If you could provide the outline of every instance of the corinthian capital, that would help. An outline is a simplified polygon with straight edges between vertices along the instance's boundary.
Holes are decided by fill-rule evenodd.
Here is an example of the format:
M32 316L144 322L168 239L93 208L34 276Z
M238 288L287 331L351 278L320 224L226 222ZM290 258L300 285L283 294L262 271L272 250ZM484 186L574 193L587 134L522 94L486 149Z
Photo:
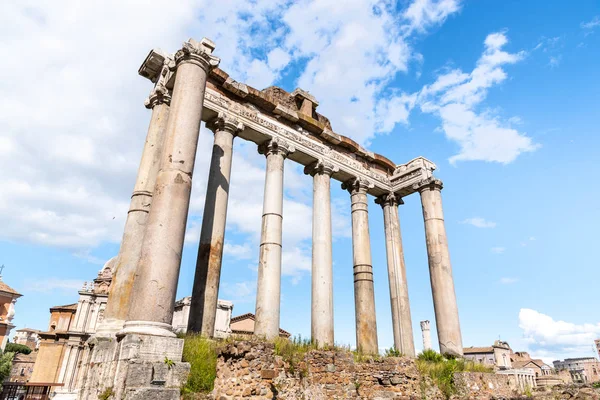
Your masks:
M317 174L322 174L330 176L334 173L339 171L339 167L338 167L327 161L322 160L318 160L308 165L304 168L304 173L308 175L314 176Z
M289 154L294 152L295 150L294 146L285 140L276 137L269 140L262 144L258 148L258 152L267 156L275 154L279 154L286 158Z
M383 208L387 206L397 207L400 204L404 204L404 202L401 197L397 195L392 192L380 196L375 199L375 203L380 205Z
M235 136L246 127L236 118L230 115L220 111L219 116L207 123L207 127L214 132L218 130L223 130L227 131L231 133Z
M215 48L215 44L208 38L204 38L199 42L193 39L190 39L186 42L184 42L182 48L176 52L175 57L176 66L184 63L192 63L201 67L207 72L219 65L220 59L217 57L212 55L212 53Z
M413 184L413 189L417 191L421 192L425 190L436 190L440 191L443 187L443 185L442 181L434 177L432 177L425 179L420 181L420 182Z
M374 187L373 183L367 180L356 177L344 182L341 186L343 190L347 190L351 194L367 194L368 190Z

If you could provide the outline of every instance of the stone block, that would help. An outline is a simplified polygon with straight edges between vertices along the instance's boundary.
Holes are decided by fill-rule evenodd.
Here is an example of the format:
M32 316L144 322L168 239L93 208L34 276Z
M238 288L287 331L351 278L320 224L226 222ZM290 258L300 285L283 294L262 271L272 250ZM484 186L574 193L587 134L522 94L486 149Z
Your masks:
M140 359L146 361L164 361L168 359L174 362L180 362L182 358L184 340L178 338L157 336L134 334L128 334L121 340L121 350L119 355L119 359L124 360Z
M261 378L264 379L274 379L277 375L277 374L275 370L267 369L265 370L261 370Z
M134 389L126 389L124 400L179 400L181 396L179 388L138 388Z

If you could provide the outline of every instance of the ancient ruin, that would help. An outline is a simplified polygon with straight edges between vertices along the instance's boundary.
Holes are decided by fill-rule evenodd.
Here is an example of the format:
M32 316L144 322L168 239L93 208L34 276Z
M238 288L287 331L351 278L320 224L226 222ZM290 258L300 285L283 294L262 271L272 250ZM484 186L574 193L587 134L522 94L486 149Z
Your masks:
M398 211L403 197L416 193L421 197L437 330L441 353L462 356L462 340L441 202L442 182L432 175L436 165L422 156L398 166L383 156L368 151L352 140L334 131L328 119L317 112L318 100L300 88L289 93L279 87L269 87L261 91L234 80L218 66L220 60L213 53L216 45L208 39L196 40L190 39L173 56L153 49L144 61L138 72L155 84L146 103L152 114L103 322L90 342L93 350L87 364L88 371L78 398L93 399L109 390L118 399L179 399L179 389L189 367L181 361L183 341L173 334L172 321L200 127L202 120L215 133L192 297L188 330L213 336L226 222L233 142L236 137L256 143L258 151L266 156L266 170L255 318L255 335L271 340L279 335L281 271L283 176L287 159L302 164L314 183L312 278L312 339L321 346L334 343L332 287L332 241L330 187L332 179L339 181L351 198L354 288L357 348L365 353L378 353L372 265L368 223L370 196L381 206L384 218L394 340L395 347L403 354L414 357L415 353Z

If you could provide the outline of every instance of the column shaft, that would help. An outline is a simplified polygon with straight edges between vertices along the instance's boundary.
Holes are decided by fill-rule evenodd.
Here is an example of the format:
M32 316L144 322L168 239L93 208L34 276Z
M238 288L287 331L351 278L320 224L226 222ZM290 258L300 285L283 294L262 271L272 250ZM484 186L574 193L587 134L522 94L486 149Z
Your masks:
M444 223L441 194L442 183L438 180L429 180L419 187L421 198L425 227L426 240L428 255L430 276L433 298L439 343L441 353L462 356L463 350L457 303L453 279L446 233Z
M170 116L167 125L164 151L155 187L153 205L149 215L139 264L138 264L128 321L125 325L125 332L175 336L171 331L171 325L190 199L192 178L201 119L206 82L208 72L219 60L209 54L213 51L202 43L191 41L184 44L184 48L176 53L177 70L173 92Z
M151 207L154 188L162 154L164 139L170 108L169 102L171 98L165 98L163 102L153 102L151 119L133 192L120 248L105 312L105 318L99 327L99 331L107 330L116 332L122 328L127 317L136 269L140 258L142 245L148 216Z
M331 202L330 185L331 175L338 168L320 161L305 168L305 173L313 175L313 221L312 254L312 287L311 338L321 347L334 345L333 288Z
M209 337L213 337L215 323L225 231L232 160L233 142L235 134L244 127L233 119L220 115L218 119L211 124L215 132L213 149L210 167L200 239L188 324L188 331L199 332L203 335Z
M288 151L294 151L285 142L273 140L259 147L259 151L266 155L266 173L260 247L258 273L255 324L255 335L271 339L278 337L280 324L281 259L282 255L282 224L284 160L287 155Z
M404 355L411 357L415 357L415 352L410 308L405 264L401 236L398 212L398 205L399 201L393 194L377 199L383 208L389 283L394 341L394 347Z
M378 354L378 347L375 302L369 229L368 220L368 202L367 197L368 183L356 179L351 182L343 184L343 188L347 188L351 194L352 232L355 304L356 324L356 344L359 351L369 354Z

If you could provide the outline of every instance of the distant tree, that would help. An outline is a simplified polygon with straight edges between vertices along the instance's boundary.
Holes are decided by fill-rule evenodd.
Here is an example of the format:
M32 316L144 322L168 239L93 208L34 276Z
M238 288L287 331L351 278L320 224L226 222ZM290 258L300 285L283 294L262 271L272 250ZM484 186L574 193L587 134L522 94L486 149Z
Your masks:
M32 351L28 346L20 344L13 343L9 343L6 345L5 352L19 353L24 354L30 354Z
M10 374L10 372L12 367L12 363L15 353L10 352L6 352L0 356L0 385Z

